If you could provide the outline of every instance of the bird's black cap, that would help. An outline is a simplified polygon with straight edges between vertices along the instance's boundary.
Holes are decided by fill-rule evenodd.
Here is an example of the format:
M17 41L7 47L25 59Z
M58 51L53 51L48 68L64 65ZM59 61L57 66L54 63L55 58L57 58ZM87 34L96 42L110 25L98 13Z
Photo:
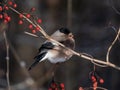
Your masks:
M65 34L67 34L72 33L66 28L60 28L59 31Z

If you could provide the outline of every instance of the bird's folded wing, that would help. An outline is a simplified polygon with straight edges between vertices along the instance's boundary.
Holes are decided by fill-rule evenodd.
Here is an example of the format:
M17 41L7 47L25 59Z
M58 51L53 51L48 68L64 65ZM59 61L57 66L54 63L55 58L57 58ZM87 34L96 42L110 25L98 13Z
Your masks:
M39 61L43 59L47 52L43 52L45 53L42 53L34 57L35 60L33 64L32 62L32 64L29 68L28 70L31 70L33 66L34 67L37 63L38 64Z
M46 42L43 44L42 45L39 49L39 53L42 52L42 51L47 49L47 50L55 48L54 47L54 45L50 42Z

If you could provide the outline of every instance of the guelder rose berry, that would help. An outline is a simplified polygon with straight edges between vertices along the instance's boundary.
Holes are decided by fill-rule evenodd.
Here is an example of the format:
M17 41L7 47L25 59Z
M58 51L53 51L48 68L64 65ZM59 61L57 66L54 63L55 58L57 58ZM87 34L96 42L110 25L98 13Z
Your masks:
M23 24L23 21L22 20L19 20L18 24L21 24L19 25Z
M17 4L14 4L13 7L16 8L17 6Z
M32 16L30 14L26 14L26 17L29 18Z
M29 29L33 29L33 25L31 23L29 26Z

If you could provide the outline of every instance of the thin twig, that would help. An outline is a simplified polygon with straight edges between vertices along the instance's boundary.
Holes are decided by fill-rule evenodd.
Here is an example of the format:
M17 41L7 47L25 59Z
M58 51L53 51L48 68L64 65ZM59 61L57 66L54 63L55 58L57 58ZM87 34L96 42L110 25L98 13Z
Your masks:
M110 0L110 3L114 11L119 15L120 15L120 11L117 10L114 5L112 0Z
M23 15L24 20L25 19L35 27L39 27L40 29L39 28L40 33L42 33L44 37L48 40L50 40L50 41L55 43L67 49L73 53L75 55L85 59L86 60L90 61L94 61L95 63L104 65L109 66L118 70L120 70L120 67L119 67L114 64L110 62L103 61L98 59L92 58L85 55L83 55L80 53L76 52L73 50L69 48L68 48L59 42L53 39L44 31L42 27L38 24L33 23L30 19ZM14 9L15 8L9 7L11 10L18 14L22 14Z
M9 53L9 45L6 34L6 31L4 29L3 35L5 40L6 52L6 58L7 68L6 75L8 87L8 90L11 90L10 86L9 73L9 58L10 60Z
M112 48L116 41L119 39L120 29L119 29L117 34L111 45L109 46L106 57L106 61L109 62L109 55Z
M38 38L39 36L36 35L25 31L24 33L31 36Z
M95 60L91 60L91 64L92 63L97 66L102 67L107 67L107 65L99 64L95 62L93 61ZM94 59L92 55L85 53L81 53L81 54L89 57Z
M37 38L41 37L42 38L46 38L43 36L39 36L29 32L25 31L24 33L33 37Z
M103 90L108 90L108 89L101 87L96 87L96 89L95 90L97 90L97 89L100 90L98 89ZM94 90L94 89L93 88L95 87L89 87L90 88L85 88L82 90L90 90L88 89L92 90L90 89Z
M15 59L18 63L22 69L22 71L26 78L27 76L27 79L30 79L32 83L33 84L29 86L32 88L36 88L36 84L34 80L32 78L28 72L28 69L27 71L26 66L21 64L22 62L22 60L19 56L17 52L11 43L9 41L9 46L12 54L13 54ZM29 84L28 83L28 85L29 85Z

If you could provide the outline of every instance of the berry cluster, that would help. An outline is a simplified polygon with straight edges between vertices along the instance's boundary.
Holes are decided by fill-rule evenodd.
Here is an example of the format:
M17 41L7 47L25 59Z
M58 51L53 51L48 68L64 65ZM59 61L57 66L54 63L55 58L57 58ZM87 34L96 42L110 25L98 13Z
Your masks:
M91 73L90 71L90 76L89 76L93 84L93 90L97 90L96 89L98 85L98 83L103 84L104 82L104 81L96 72L92 71Z
M64 83L54 82L56 81L52 80L49 86L48 90L65 90L65 88Z
M7 23L11 21L11 17L7 14L8 9L9 11L9 7L11 7L16 8L17 6L17 4L11 1L6 2L8 3L0 3L0 19L3 20L4 23Z
M93 90L97 90L98 89L98 84L103 84L104 82L104 80L94 71L93 71L89 73L89 77L92 82L92 87L82 88L84 87L79 87L79 90L90 90L88 89ZM101 90L103 89L99 89ZM102 87L99 87L100 88Z
M33 17L34 16L28 13L26 14L19 14L19 16L20 20L19 20L18 24L21 25L24 23L24 17L25 17L32 20L33 22L34 20L34 24L41 24L42 22L43 21L39 18L35 19L37 18ZM37 33L35 32L40 30L39 26L35 26L37 27L33 26L33 24L29 24L28 27L31 31L32 29L32 33ZM32 11L36 9L31 9Z
M21 25L24 23L24 19L26 18L31 20L31 22L35 24L33 27L33 24L31 24L27 27L33 32L31 33L37 33L35 32L40 30L39 26L37 26L37 24L41 24L42 22L43 21L39 18L31 14L32 13L36 10L34 7L30 9L29 13L20 13L19 15L19 19L18 24ZM1 3L0 4L0 19L3 20L4 23L7 23L11 21L11 17L7 14L7 11L11 9L10 8L11 6L14 10L15 9L17 8L17 4L12 1L8 0L7 2Z

